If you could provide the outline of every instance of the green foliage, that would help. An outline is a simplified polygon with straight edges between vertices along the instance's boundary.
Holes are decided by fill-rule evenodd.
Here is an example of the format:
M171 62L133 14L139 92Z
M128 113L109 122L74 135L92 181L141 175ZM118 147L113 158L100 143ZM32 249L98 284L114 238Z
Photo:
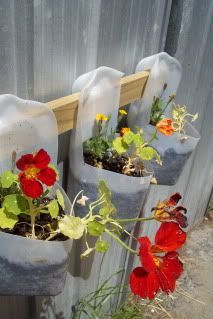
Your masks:
M64 199L63 195L59 189L57 189L56 194L57 200L59 204L62 208L64 211L65 208Z
M11 187L13 183L17 181L17 175L13 173L10 171L5 171L1 176L1 187L4 188L9 188Z
M123 287L122 285L111 285L110 282L113 277L117 277L124 270L121 270L112 275L106 280L100 284L97 290L80 299L77 303L72 309L71 319L81 319L85 318L92 319L104 319L111 318L111 312L113 308L113 304L112 303L115 297L120 295L122 293L126 293L126 291L121 291ZM110 308L110 314L106 315L106 307Z
M122 154L127 152L129 147L129 145L125 143L122 137L117 137L113 142L113 147L116 151L118 154Z
M107 150L111 148L112 144L111 140L104 136L100 135L98 135L87 140L83 143L83 147L84 153L88 153L96 157L97 158L102 159Z
M172 112L173 122L173 126L175 131L179 133L184 133L184 127L187 121L187 118L191 118L192 123L195 119L196 121L198 117L198 113L197 113L193 115L187 112L187 107L184 105L179 105L173 104Z
M65 215L60 221L59 219L58 226L61 233L68 237L72 239L78 239L82 237L84 233L85 229L85 227L82 221L79 217L69 216Z
M123 143L128 144L126 145L130 145L134 140L134 138L135 134L131 131L129 131L124 134L122 139Z
M27 214L29 210L29 205L27 200L24 196L17 194L6 195L3 204L3 206L7 211L16 215L23 213Z
M18 219L16 215L10 212L9 212L4 208L0 208L0 228L5 229L12 229L15 225L17 223Z
M147 160L147 161L151 160L155 157L157 152L156 151L153 147L147 146L146 147L138 148L137 151L137 155L143 160Z
M59 211L59 207L58 203L56 199L54 199L47 205L48 209L48 210L52 218L57 218Z
M150 124L156 126L157 123L161 120L162 120L166 109L170 103L174 100L175 96L175 94L170 95L167 102L165 103L162 98L163 94L165 91L167 87L167 86L166 82L163 87L162 91L159 97L155 97L154 95L152 106L151 104L150 122Z
M164 107L164 101L159 98L154 97L153 100L152 106L151 107L150 120L150 124L154 125L155 126L161 119L162 121L163 116L162 111Z
M102 253L106 252L109 248L110 246L110 245L107 241L103 240L98 240L97 242L96 240L95 249L96 251Z
M124 133L125 134L121 137L117 137L113 142L113 146L117 153L120 154L126 153L131 154L129 158L134 159L138 157L142 160L151 160L154 158L158 159L159 155L156 150L147 143L144 139L143 132L142 130L138 130L137 133L133 133L132 131Z
M111 319L143 319L143 315L141 309L137 304L130 303L126 302L128 303L125 303L118 309L112 314Z
M103 201L102 208L99 210L99 214L105 218L116 214L117 211L116 208L112 202L112 194L110 190L104 180L100 180L99 183L98 190L100 198L103 198L104 203Z
M90 221L87 226L88 233L92 236L98 237L101 236L105 229L105 225L104 225L97 221Z

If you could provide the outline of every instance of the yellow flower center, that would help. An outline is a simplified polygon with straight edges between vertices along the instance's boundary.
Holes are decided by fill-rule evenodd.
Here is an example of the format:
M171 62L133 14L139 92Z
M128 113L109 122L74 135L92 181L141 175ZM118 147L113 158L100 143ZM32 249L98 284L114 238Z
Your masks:
M38 176L37 175L40 171L40 169L34 166L32 167L28 167L30 168L26 169L24 173L26 178L29 179L34 179Z
M153 259L157 267L159 267L161 263L158 257L153 257Z

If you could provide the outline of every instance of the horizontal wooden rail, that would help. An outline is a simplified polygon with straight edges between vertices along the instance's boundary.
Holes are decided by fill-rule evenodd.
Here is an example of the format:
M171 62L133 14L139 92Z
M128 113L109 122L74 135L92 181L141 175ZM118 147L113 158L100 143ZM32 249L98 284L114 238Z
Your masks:
M76 93L71 95L70 95L48 102L48 106L54 111L57 121L59 134L63 133L73 128L75 124L77 113L78 102L80 93ZM124 106L141 98L143 94L146 83L148 79L149 73L148 71L144 71L121 78L121 86L120 107Z

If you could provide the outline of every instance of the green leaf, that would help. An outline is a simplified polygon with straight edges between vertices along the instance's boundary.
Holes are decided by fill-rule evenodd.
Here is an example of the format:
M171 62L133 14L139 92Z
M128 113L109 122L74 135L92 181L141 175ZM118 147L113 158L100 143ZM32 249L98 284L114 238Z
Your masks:
M84 153L87 153L92 154L96 157L101 159L105 153L106 153L107 149L111 148L111 142L107 136L107 138L103 136L99 135L101 136L96 136L84 141L83 146Z
M107 217L109 214L109 209L107 205L106 207L102 207L99 211L99 215L105 217Z
M64 211L65 208L64 199L63 195L59 189L57 189L56 194L56 195L58 202L63 209Z
M85 229L85 227L79 217L69 216L68 217L67 215L62 218L64 219L59 220L58 225L61 232L63 234L68 237L72 239L78 239L82 237Z
M47 205L48 209L48 210L52 218L57 218L59 211L59 207L58 203L56 199L54 199Z
M124 143L122 138L121 137L117 137L113 142L113 148L116 150L118 154L126 153L128 149L128 145L125 143Z
M144 138L139 134L134 134L133 139L134 144L138 147L139 147L139 146L144 144Z
M95 245L95 247L96 251L101 253L106 252L109 248L110 246L108 242L103 240L98 240Z
M99 183L98 189L99 193L100 196L104 196L104 198L107 202L110 201L111 201L111 197L112 197L111 191L108 187L104 180L100 180Z
M5 229L5 228L12 229L17 222L18 220L17 216L11 213L6 211L6 209L2 208L0 208L0 228Z
M147 146L149 147L144 147L138 150L138 154L141 159L144 160L149 160L153 159L153 156L154 158L156 154L156 150L154 148Z
M25 213L25 211L29 210L29 205L27 199L21 195L17 194L13 194L5 196L4 202L3 203L3 207L5 207L7 211L16 215L18 215L21 213Z
M128 145L132 143L134 138L134 134L135 135L133 132L129 131L130 132L127 132L123 135L122 140L122 141Z
M11 187L14 182L17 181L17 175L12 173L11 171L5 171L1 176L1 184L3 188L7 188Z
M108 188L106 182L100 179L98 189L100 196L103 196L104 202L102 205L102 207L99 212L101 216L102 216L106 217L111 215L116 214L116 208L112 202L111 200L112 196L110 189Z
M91 236L95 236L98 237L103 233L105 229L105 225L102 224L96 221L92 221L88 223L88 228L87 226L88 232Z

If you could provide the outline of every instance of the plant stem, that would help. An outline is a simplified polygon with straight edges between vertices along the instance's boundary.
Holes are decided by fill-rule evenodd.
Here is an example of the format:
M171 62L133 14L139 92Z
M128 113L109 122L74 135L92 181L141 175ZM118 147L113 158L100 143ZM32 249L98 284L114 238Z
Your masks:
M157 139L157 131L158 133L157 129L156 129L151 138L147 143L148 145L152 143L151 142L155 139Z
M156 125L162 115L165 111L168 106L174 98L176 96L174 94L170 96L168 101L166 105L160 113L156 121Z
M116 219L115 221L119 223L123 223L134 222L142 221L141 222L153 220L156 218L152 216L152 217L143 218L139 218L125 219Z
M70 213L70 216L72 216L74 211L74 206L76 201L78 197L83 191L82 189L80 192L79 190L79 192L75 197L73 201Z
M33 213L31 215L31 222L32 234L32 238L35 239L36 238L35 231L35 219L36 215L37 214Z
M107 229L105 229L105 233L107 234L119 243L119 244L132 253L137 254L139 253L137 251L132 249L127 245L118 237L113 233L111 232Z
M56 232L51 233L49 237L45 239L47 240L45 241L48 241L55 237L60 231L56 231Z
M30 208L29 212L31 217L31 224L32 234L32 238L35 239L37 238L35 234L35 219L37 214L38 213L34 211L34 207L33 205L32 198L27 197L27 198L29 205L29 210Z

